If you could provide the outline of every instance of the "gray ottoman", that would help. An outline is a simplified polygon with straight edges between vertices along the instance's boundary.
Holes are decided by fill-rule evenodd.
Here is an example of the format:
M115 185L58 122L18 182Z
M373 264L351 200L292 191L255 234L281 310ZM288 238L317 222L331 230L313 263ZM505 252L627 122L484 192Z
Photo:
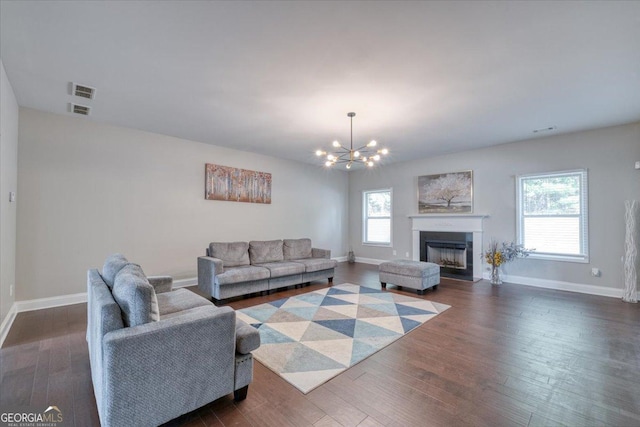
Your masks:
M379 265L379 278L382 288L386 288L386 284L389 283L402 287L406 287L416 289L419 295L424 294L424 290L430 288L436 289L440 281L440 266L434 263L406 260L401 259L384 262Z

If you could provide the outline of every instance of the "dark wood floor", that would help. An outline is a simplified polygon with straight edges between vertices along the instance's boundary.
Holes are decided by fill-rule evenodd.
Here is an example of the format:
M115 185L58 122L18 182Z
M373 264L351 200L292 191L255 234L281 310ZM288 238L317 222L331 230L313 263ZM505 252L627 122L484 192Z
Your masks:
M426 291L423 298L451 305L453 307L305 396L268 369L257 363L247 399L237 404L228 396L173 421L169 425L200 426L439 426L524 426L557 425L580 426L640 426L640 307L615 299L506 284L496 288L483 281L474 284L444 280L437 291ZM0 405L57 405L63 412L66 427L99 425L90 376L88 354L85 340L86 304L68 306L18 314L0 354ZM348 282L379 288L376 266L341 263L336 271L335 284ZM237 300L229 304L237 309L325 287L327 283L315 282L310 287L290 289L267 296Z

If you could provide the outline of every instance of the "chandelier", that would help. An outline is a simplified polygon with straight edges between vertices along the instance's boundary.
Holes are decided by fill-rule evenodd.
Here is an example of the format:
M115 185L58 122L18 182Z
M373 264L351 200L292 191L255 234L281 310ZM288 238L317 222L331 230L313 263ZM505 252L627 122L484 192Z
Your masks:
M337 140L333 141L334 150L330 152L318 150L314 153L319 157L326 156L325 167L331 167L337 164L345 164L346 169L350 169L354 164L361 163L369 167L373 167L381 158L381 155L388 155L388 148L376 149L377 143L374 139L367 144L355 149L353 147L353 118L356 112L350 112L346 115L350 117L351 125L351 140L349 148L345 147Z

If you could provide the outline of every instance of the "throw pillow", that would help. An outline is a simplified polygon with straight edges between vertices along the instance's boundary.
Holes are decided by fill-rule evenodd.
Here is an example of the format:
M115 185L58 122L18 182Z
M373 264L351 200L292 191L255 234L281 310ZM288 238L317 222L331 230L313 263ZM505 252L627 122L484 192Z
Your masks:
M221 259L224 267L232 267L246 265L250 265L248 252L249 246L247 242L212 242L209 246L209 256L216 258Z
M122 254L118 253L109 256L105 261L102 271L102 277L105 282L110 289L113 289L115 277L121 269L129 263L127 259Z
M289 260L311 258L312 256L312 248L311 239L307 238L303 238L301 239L284 239L283 244L283 251L285 260Z
M271 241L253 241L249 242L249 252L251 264L258 264L282 261L284 259L283 252L283 240L273 240Z
M116 276L112 293L122 312L123 320L125 326L132 327L159 320L159 309L157 297L154 288L149 283L140 266L133 264L127 264Z

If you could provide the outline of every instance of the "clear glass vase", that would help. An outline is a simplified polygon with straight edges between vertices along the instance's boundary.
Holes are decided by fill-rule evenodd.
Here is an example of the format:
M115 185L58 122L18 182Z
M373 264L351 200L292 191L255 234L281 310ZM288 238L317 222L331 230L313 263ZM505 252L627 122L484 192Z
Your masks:
M500 274L500 267L501 266L492 264L491 267L491 284L494 285L500 285L502 284L502 280Z

